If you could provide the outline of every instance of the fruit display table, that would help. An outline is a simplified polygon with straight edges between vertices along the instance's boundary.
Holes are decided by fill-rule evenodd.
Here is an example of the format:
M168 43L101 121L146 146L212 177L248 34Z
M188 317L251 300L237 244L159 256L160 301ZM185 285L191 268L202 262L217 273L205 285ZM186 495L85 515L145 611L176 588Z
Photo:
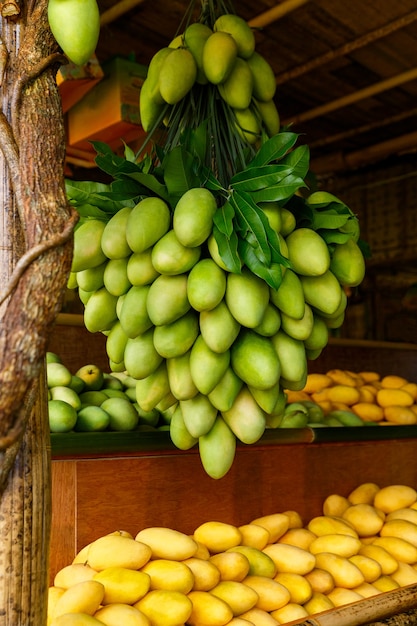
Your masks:
M103 534L122 529L136 534L143 527L155 525L167 526L189 533L199 524L210 519L241 525L260 515L296 509L305 520L321 513L322 502L331 493L345 495L362 482L375 482L381 486L392 484L417 485L417 427L362 428L359 441L356 429L338 428L321 430L301 429L266 433L257 444L249 446L239 445L233 467L222 479L214 480L203 471L197 450L179 451L169 442L169 433L97 433L95 453L91 434L78 441L78 453L74 441L76 434L52 436L52 511L51 578L62 567L70 562L80 548Z

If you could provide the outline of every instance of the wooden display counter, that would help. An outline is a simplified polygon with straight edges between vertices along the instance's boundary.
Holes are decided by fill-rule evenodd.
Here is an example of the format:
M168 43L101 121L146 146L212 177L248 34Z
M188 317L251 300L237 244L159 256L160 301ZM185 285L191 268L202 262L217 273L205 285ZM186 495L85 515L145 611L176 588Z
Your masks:
M123 528L135 535L142 527L158 525L167 526L190 534L202 521L217 520L239 525L265 514L293 509L298 511L306 522L312 517L321 513L324 499L332 493L346 495L361 482L375 482L380 485L397 484L417 485L417 440L414 427L389 428L393 438L378 440L371 437L386 436L387 427L368 428L368 441L314 441L310 429L266 434L258 444L238 447L235 462L228 474L220 480L211 479L203 470L197 450L179 451L170 444L168 433L160 433L159 442L153 435L147 444L145 434L140 452L131 452L134 442L113 454L80 451L80 455L54 454L52 464L52 513L51 578L62 567L69 564L79 549L101 535ZM324 429L335 432L348 431L347 436L353 438L355 429Z

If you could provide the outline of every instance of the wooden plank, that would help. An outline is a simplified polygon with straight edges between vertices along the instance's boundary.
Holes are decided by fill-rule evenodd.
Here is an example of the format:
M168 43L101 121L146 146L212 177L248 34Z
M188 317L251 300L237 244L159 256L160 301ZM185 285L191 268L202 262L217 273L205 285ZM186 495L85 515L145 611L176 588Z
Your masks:
M77 535L76 512L77 501L76 478L77 461L73 460L68 461L52 462L52 508L50 554L50 584L53 584L53 579L57 571L71 562L76 553L76 539Z

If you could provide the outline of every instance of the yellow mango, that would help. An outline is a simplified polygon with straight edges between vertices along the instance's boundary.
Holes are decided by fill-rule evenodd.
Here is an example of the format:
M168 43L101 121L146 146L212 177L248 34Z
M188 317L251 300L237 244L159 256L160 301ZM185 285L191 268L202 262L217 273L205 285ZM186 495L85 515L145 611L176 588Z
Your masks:
M66 589L79 582L86 580L92 580L97 571L91 567L86 563L74 563L60 569L54 577L54 586Z
M401 485L391 485L381 488L375 495L374 502L374 506L380 509L386 513L389 513L397 509L407 507L413 504L417 499L417 492L413 487L399 484Z
M186 534L171 528L154 526L145 528L139 531L134 539L138 542L142 542L150 547L153 559L158 558L174 560L183 560L193 556L197 552L198 546L195 540Z
M327 390L327 399L331 402L341 402L348 406L356 404L359 400L359 391L357 388L346 385L335 384Z
M311 587L312 591L312 598L315 593L327 594L333 589L335 585L334 580L331 574L327 571L323 569L315 568L304 576L309 583Z
M192 603L188 595L175 591L161 590L158 589L149 591L141 600L132 605L144 614L149 620L152 626L178 626L187 622L191 615L192 609Z
M358 534L348 521L338 517L323 516L315 516L307 523L307 528L317 536L320 536L328 534L335 534L350 535L357 538Z
M207 546L207 547L211 553L216 553L223 552L240 544L242 536L238 528L234 525L218 521L209 521L203 523L196 528L194 532L194 539L199 542Z
M264 548L263 552L273 560L278 572L291 572L303 575L312 570L316 565L316 557L308 551L288 544L276 543L274 544L270 544Z
M362 546L358 554L363 555L375 560L379 563L381 567L382 575L391 575L398 567L398 563L397 559L392 556L383 546L372 543L368 545L362 545Z
M246 620L251 624L255 626L276 626L277 622L268 612L255 607L245 612L240 615L240 618Z
M375 587L371 584L365 581L365 582L351 590L361 595L363 598L367 598L375 596L380 594L380 590Z
M283 585L290 593L290 602L298 604L303 604L311 598L313 591L309 582L303 575L287 572L278 572L274 579L276 581Z
M262 576L250 575L245 578L242 582L256 592L258 597L256 603L256 608L270 612L271 611L286 605L290 600L290 593L287 588L275 580L267 577Z
M236 552L232 550L231 551L215 554L210 557L210 562L216 567L220 574L220 580L232 580L240 582L247 576L250 570L251 566L250 562L247 556L240 551Z
M150 577L142 571L120 567L109 567L96 573L94 579L102 584L105 590L103 599L101 603L105 605L115 603L132 604L136 602L146 594L150 587Z
M233 617L227 624L226 626L254 626L253 622L251 622L247 620L240 617Z
M304 607L307 611L309 615L314 615L326 611L335 607L335 604L331 600L328 595L320 592L315 592L312 597L309 601L305 603Z
M258 601L258 596L257 592L243 582L233 581L220 581L215 587L210 590L210 593L224 601L232 610L233 615L237 616L246 611L254 607Z
M103 622L90 615L85 613L78 612L76 613L67 613L59 616L55 618L50 622L50 626L101 626Z
M290 528L286 533L279 538L279 543L282 543L296 546L303 549L308 550L310 545L315 538L316 540L316 535L306 528Z
M362 554L356 554L348 559L355 565L359 568L363 575L366 582L371 583L382 575L382 569L380 563L374 559L370 557L366 556Z
M390 424L407 425L412 425L417 423L417 412L413 411L411 405L410 407L400 406L395 405L393 406L388 406L384 407L384 416L386 423Z
M384 410L378 405L372 401L365 402L361 401L351 405L351 410L363 420L366 421L379 422L384 419Z
M217 585L220 581L221 574L218 567L208 559L208 560L196 557L191 557L182 561L192 572L194 580L192 590L208 591Z
M408 392L413 398L415 403L417 400L417 383L409 382L408 382L402 386L401 389Z
M391 574L391 578L401 587L414 584L414 586L417 582L417 571L410 563L399 562L397 570Z
M55 605L53 617L56 618L67 613L84 613L89 615L93 615L99 607L104 597L105 590L104 585L97 581L93 580L87 580L75 584L70 587L60 596Z
M381 380L381 386L386 389L396 389L403 388L408 383L407 379L401 376L397 375L385 375Z
M330 387L333 383L331 377L326 374L312 372L308 374L305 386L304 386L303 390L308 393L313 393L321 391Z
M386 521L383 525L380 531L380 536L393 537L398 537L407 541L417 547L417 524L405 519L392 519Z
M417 510L413 508L409 507L404 508L395 510L387 514L385 518L387 522L391 520L397 519L401 519L406 520L413 523L413 524L417 524Z
M149 546L134 539L120 535L111 534L99 538L90 544L87 555L88 563L95 570L100 571L109 567L124 567L134 569L139 569L151 558L151 550Z
M379 405L383 407L396 406L409 407L414 403L414 399L408 392L403 389L395 388L382 388L378 390L376 398Z
M162 589L175 591L179 591L186 594L194 587L194 576L191 570L185 562L159 558L148 562L145 566L141 568L141 572L146 574L150 579L150 589Z
M382 593L394 590L399 588L401 586L390 576L386 575L382 575L381 577L374 581L373 585Z
M323 503L323 514L327 516L334 517L342 517L343 514L350 505L348 499L338 494L332 494L327 496Z
M239 526L239 530L241 534L241 544L252 547L262 550L270 541L270 535L269 531L265 528L257 524L250 523Z
M49 626L49 624L55 614L55 606L59 599L64 593L66 589L54 586L50 586L48 589L47 598L47 617L48 619L47 626Z
M252 519L251 524L255 524L264 528L268 531L270 536L269 543L275 543L280 537L286 533L289 527L289 517L283 513L271 513L273 514L268 514Z
M270 615L280 624L285 624L293 621L300 620L309 616L309 614L304 607L300 604L291 602L277 610L271 611Z
M273 578L276 573L276 567L274 562L270 556L265 553L265 549L261 551L253 547L240 545L241 546L236 546L229 551L234 553L238 552L245 556L249 563L249 575L258 575Z
M205 75L210 83L217 84L224 82L230 74L234 66L238 52L238 48L234 39L229 33L218 31L208 37L203 48L202 59L202 67Z
M362 483L352 491L348 494L348 499L352 505L359 504L373 504L376 493L379 491L380 487L375 483L370 482L366 483Z
M330 553L320 553L315 556L316 562L316 567L327 571L332 575L336 587L344 587L348 589L355 587L364 582L364 577L360 569L345 557Z
M289 518L289 529L299 529L303 528L303 520L299 512L295 510L287 510L281 513Z
M201 591L191 591L187 596L192 604L192 610L186 622L191 626L198 626L201 624L209 624L212 626L223 626L229 622L233 616L232 608L223 600L213 595L209 592Z
M334 607L339 607L356 602L363 600L363 596L356 592L351 589L342 587L335 587L328 595L329 600L332 602Z
M380 515L375 507L369 504L362 504L350 505L341 516L350 523L357 533L359 537L366 537L375 535L379 533L384 523L384 514Z
M107 626L119 626L123 623L123 626L151 626L148 618L136 608L127 604L116 604L118 603L101 607L94 615L94 617Z
M353 537L350 535L344 535L340 533L334 534L327 534L318 537L312 541L309 547L309 551L313 554L317 554L321 552L330 552L337 555L349 558L355 554L357 554L362 544L359 538Z
M372 545L383 547L388 552L398 561L401 561L405 563L413 563L417 562L417 547L406 540L398 537L386 536L375 537Z

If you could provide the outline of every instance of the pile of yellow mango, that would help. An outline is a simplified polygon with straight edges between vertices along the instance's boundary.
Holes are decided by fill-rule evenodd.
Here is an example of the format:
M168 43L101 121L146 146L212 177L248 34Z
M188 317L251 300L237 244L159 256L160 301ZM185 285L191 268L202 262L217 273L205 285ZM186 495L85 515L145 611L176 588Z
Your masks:
M80 550L72 563L59 570L49 591L48 626L228 626L274 626L303 618L405 586L417 583L417 490L405 484L382 486L370 482L361 484L347 496L332 493L324 500L322 513L304 524L300 514L293 510L265 515L240 526L215 520L201 523L191 536L168 527L145 527L133 537L128 531L118 531L100 537Z
M382 376L376 372L370 371L355 372L341 369L332 369L324 373L308 373L306 385L301 391L286 391L288 403L303 402L314 402L320 407L325 415L339 411L347 411L355 414L365 422L377 423L381 425L410 425L417 424L417 383L412 382L401 376L395 374Z

